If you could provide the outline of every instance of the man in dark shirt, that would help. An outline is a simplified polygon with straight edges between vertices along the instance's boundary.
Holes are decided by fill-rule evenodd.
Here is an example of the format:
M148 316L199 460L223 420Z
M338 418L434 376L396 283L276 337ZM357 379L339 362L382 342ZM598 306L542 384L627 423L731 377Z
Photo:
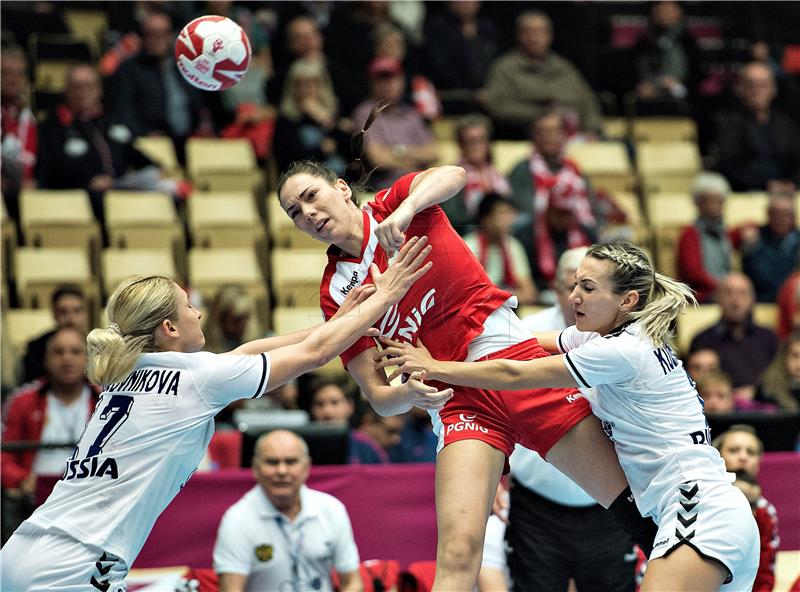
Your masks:
M754 301L754 292L752 284L746 275L739 273L732 273L720 280L717 290L717 301L720 305L722 316L719 322L695 336L690 347L690 353L702 349L712 349L719 355L721 368L731 379L738 398L752 400L762 374L778 351L778 339L774 332L755 324L752 319L752 312Z

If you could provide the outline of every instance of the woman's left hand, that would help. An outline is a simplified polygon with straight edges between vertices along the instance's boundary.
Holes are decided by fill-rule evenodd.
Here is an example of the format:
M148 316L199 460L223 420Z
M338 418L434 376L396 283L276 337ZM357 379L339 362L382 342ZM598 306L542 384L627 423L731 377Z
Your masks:
M405 241L405 232L413 219L414 213L412 207L404 202L395 211L376 227L376 235L382 248L389 254L398 251Z
M388 378L389 383L402 374L411 374L418 371L424 371L428 372L435 360L419 339L416 347L412 344L392 340L381 336L380 341L386 346L376 357L376 368L397 367Z

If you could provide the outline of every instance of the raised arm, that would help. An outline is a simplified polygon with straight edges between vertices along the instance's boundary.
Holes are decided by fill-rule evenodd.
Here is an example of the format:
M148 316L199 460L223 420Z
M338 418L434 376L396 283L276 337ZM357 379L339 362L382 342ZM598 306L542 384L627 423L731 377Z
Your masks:
M502 359L476 362L452 362L435 360L420 342L417 347L410 344L387 340L382 340L387 346L382 352L387 358L375 365L378 369L388 366L397 366L396 370L387 378L391 381L396 374L426 371L428 379L436 380L450 384L477 388L503 390L517 390L537 388L577 388L578 384L565 366L563 355L545 357L524 361Z
M398 206L396 210L378 225L376 229L376 234L383 248L388 251L397 251L405 240L405 232L415 215L428 207L444 202L459 192L466 185L466 174L463 168L451 165L429 168L418 174L411 183L408 197Z
M380 318L390 306L398 301L412 284L431 268L432 263L423 263L430 251L426 238L413 237L401 250L393 264L382 275L374 265L371 270L376 291L351 313L330 321L317 328L299 343L280 347L270 352L271 363L268 390L273 389L304 373L320 367L348 348Z

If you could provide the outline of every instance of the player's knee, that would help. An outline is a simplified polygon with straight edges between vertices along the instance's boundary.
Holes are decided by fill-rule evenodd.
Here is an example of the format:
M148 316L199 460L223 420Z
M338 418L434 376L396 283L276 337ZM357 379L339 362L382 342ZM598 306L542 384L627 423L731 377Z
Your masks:
M483 543L483 537L477 534L463 533L457 533L447 537L447 538L441 545L439 557L437 559L437 568L457 572L463 572L474 570L479 566Z

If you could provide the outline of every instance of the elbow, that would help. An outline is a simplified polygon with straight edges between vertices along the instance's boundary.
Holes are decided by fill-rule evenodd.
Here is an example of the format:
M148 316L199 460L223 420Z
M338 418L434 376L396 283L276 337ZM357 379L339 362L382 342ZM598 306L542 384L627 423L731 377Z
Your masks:
M465 186L467 181L467 177L466 172L464 168L456 165L449 165L445 168L447 168L450 175L452 176L455 192L461 191Z

